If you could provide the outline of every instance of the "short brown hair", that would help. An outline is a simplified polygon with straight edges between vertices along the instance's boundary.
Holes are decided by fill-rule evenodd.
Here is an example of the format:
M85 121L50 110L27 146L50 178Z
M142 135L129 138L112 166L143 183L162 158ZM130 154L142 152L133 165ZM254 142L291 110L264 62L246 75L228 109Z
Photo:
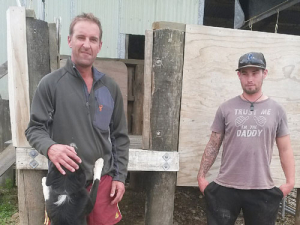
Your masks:
M77 15L72 21L69 28L69 34L71 37L73 33L73 29L76 23L80 21L89 21L94 23L98 25L100 32L99 37L101 42L102 38L102 28L100 20L91 13L82 13L81 15Z

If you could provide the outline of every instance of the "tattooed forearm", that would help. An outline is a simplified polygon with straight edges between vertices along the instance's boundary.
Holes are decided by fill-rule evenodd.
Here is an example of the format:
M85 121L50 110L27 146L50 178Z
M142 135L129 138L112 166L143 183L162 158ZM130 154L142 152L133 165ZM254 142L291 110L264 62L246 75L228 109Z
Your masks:
M213 164L219 152L219 150L223 140L223 134L212 132L210 139L206 147L203 155L202 158L199 171L198 174L198 178L205 178L205 176L208 171Z

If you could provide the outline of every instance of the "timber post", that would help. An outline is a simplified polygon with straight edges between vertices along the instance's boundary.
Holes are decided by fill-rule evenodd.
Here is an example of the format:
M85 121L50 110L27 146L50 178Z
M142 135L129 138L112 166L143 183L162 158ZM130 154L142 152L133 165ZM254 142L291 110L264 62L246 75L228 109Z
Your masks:
M23 7L10 7L7 11L7 19L8 39L7 37L8 57L9 89L9 97L11 120L13 146L17 149L21 148L32 149L26 139L24 132L28 125L30 114L30 106L34 93L39 82L42 77L50 72L49 37L54 36L49 34L49 30L48 23L35 19L34 11L27 10ZM25 170L17 167L18 171L18 193L19 215L21 225L39 225L44 223L44 199L42 191L41 178L46 175L46 171L37 170L33 170L38 164L33 155L30 160L31 170ZM56 49L56 46L51 47Z
M184 47L185 25L181 25L183 29L164 28L153 31L153 46L152 65L153 71L152 76L152 91L150 117L150 149L161 149L164 151L178 151L179 125L179 119L181 99L183 65ZM166 162L165 165L166 172L149 172L146 200L146 206L145 225L156 225L158 224L173 225L174 200L176 181L176 172L168 172L168 154L166 153L164 157Z
M295 225L300 225L300 188L297 188L296 204L295 220Z

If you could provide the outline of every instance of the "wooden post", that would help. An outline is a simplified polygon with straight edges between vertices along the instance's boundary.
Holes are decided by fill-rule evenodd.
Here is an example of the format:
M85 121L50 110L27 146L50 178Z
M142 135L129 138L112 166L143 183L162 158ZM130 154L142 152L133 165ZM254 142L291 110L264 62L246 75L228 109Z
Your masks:
M164 151L177 151L178 147L179 127L179 116L180 110L182 82L184 44L184 38L185 32L182 30L164 29L154 30L153 49L153 73L152 96L152 104L150 116L151 135L150 144L150 149L164 149ZM169 225L173 225L174 198L176 181L176 172L168 172L168 154L165 155L166 165L166 172L149 172L149 181L146 200L146 206L145 225L155 225L160 224Z
M151 93L152 71L152 63L153 41L153 30L146 30L145 35L145 50L144 71L144 90L143 111L143 124L142 141L142 145L143 149L150 149L150 119L151 97Z
M30 111L30 104L28 92L29 87L28 76L27 50L26 33L26 12L25 8L21 7L10 7L7 11L7 47L8 67L9 101L11 122L12 136L13 146L18 147L30 147L26 139L24 132L28 124L29 115Z
M295 225L300 225L300 190L298 187L297 189L296 203L296 207L295 220Z
M137 64L135 68L134 76L133 91L134 98L133 109L133 114L132 127L132 134L135 135L142 135L143 123L143 119L142 121L143 115L143 100L144 80L144 65L142 64Z
M11 140L11 129L10 120L9 101L1 98L1 94L0 97L0 153L7 147L4 143L7 141Z
M8 42L8 63L9 83L10 105L11 118L13 142L14 147L21 148L19 147L31 148L26 139L24 132L27 127L29 119L30 106L34 93L39 82L42 77L50 72L49 37L49 30L48 25L45 21L36 20L33 11L27 11L22 7L10 7L7 12ZM18 197L20 225L39 225L44 223L44 200L42 191L41 178L46 175L46 171L33 170L31 167L31 170L18 169Z

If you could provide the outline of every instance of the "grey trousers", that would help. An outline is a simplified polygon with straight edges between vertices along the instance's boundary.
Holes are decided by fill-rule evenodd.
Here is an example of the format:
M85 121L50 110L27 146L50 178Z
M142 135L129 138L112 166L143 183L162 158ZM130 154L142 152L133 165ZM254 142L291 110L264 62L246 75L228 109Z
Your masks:
M280 203L283 197L283 193L279 188L275 187L271 189L257 190L252 189L248 190L243 190L231 188L224 187L212 182L207 187L204 191L205 198L207 206L207 225L233 225L242 209L246 225L275 225L276 220Z

